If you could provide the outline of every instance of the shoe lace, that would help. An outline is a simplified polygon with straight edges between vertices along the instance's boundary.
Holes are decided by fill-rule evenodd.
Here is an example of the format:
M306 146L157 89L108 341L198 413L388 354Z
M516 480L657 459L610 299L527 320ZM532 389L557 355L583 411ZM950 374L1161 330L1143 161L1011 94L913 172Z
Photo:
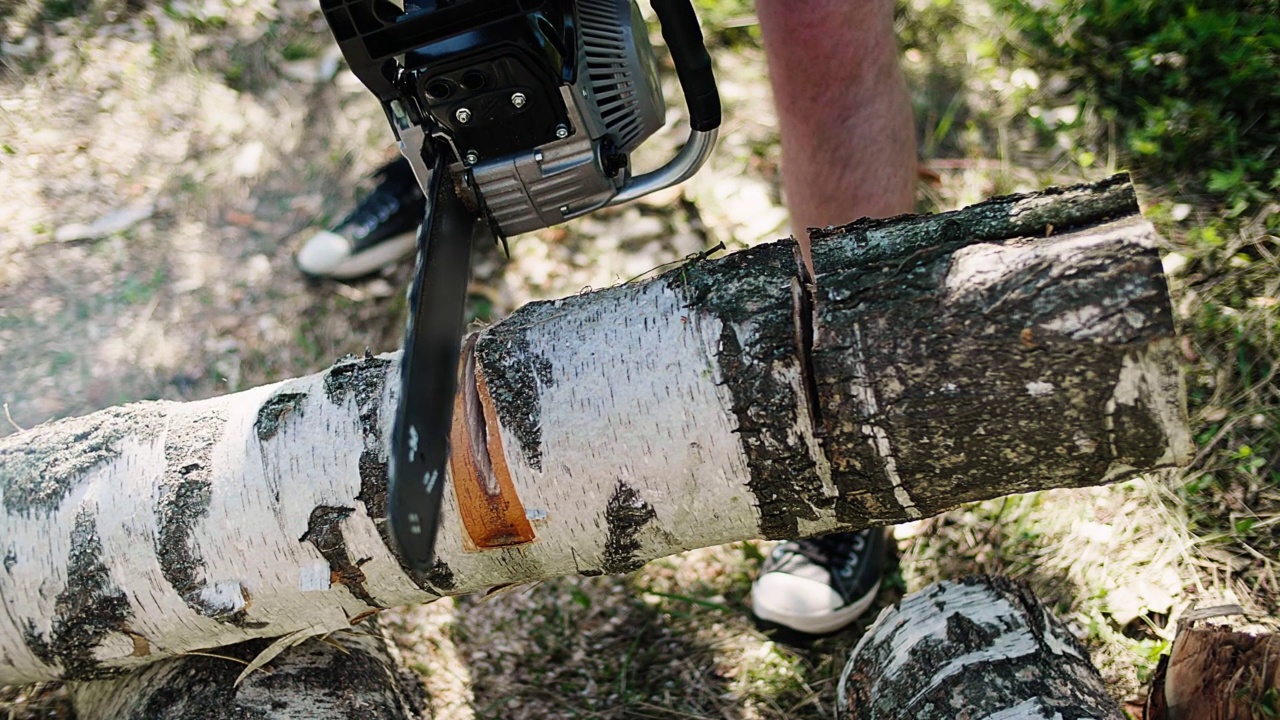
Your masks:
M792 541L780 546L784 552L790 552L804 557L817 564L828 568L838 564L844 564L854 557L865 541L860 533L836 533L836 534Z

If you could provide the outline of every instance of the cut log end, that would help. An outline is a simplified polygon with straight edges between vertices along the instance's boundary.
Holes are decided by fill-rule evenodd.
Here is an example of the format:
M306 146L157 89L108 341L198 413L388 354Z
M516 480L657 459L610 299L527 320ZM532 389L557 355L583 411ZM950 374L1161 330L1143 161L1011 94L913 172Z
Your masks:
M1147 720L1255 720L1280 716L1280 634L1248 632L1220 626L1207 626L1181 629L1176 637L1170 654L1153 680L1147 711Z

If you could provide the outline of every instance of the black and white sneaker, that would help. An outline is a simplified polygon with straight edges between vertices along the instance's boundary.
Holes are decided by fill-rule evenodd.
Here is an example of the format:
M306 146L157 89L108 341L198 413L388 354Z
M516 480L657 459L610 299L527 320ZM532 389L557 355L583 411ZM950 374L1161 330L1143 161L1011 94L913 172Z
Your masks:
M425 215L425 199L407 160L399 159L381 168L374 174L380 181L369 195L359 202L355 209L332 229L320 231L308 239L296 256L297 267L307 275L337 279L350 279L369 274L412 253L416 247L416 232Z
M788 541L777 545L764 563L753 585L751 598L753 614L765 626L777 626L806 635L825 635L842 629L864 614L876 598L884 571L886 532L884 528L872 528L854 533L839 533L811 539Z

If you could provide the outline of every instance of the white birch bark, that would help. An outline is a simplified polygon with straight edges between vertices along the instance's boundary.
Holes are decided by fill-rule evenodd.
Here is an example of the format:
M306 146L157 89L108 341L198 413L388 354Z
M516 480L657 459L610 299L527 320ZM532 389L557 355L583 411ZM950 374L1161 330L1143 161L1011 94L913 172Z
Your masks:
M864 527L934 514L962 502L1040 488L1095 484L1186 461L1190 453L1171 319L1151 228L1139 220L1129 185L1116 181L1044 196L1010 197L935 218L903 218L831 231L815 245L819 276L816 294L790 241L684 267L654 280L527 307L478 335L466 351L453 461L433 572L414 576L399 563L384 528L387 440L397 402L396 355L347 359L322 373L203 402L139 404L49 424L0 441L0 684L100 677L194 650L298 633L324 634L350 625L382 608L563 574L616 573L685 549L762 536L775 538Z
M1025 586L1003 578L981 577L938 583L906 596L898 605L885 609L851 652L838 685L837 720L953 720L957 718L992 720L1121 720L1126 716L1106 691L1103 680L1090 661L1086 650Z

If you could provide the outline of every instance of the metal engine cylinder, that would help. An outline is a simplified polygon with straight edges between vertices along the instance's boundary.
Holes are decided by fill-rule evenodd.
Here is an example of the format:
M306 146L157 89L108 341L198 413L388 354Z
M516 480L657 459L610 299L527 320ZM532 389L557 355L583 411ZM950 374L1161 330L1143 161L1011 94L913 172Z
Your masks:
M489 213L504 235L514 235L557 224L607 205L630 178L629 154L664 125L665 105L647 27L634 0L576 0L577 68L575 82L560 89L572 125L565 137L527 151L480 162L471 168L474 181Z

